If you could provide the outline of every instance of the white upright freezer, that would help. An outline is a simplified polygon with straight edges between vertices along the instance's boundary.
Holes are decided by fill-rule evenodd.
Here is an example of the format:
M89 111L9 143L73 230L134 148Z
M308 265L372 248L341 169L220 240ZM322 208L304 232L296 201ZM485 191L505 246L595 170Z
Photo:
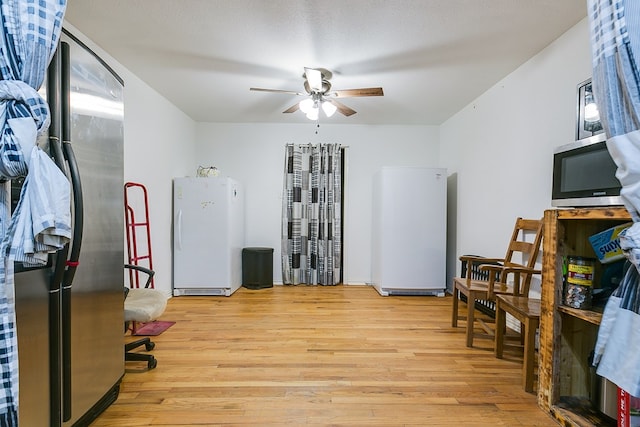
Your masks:
M447 174L445 168L395 167L384 167L374 175L373 189L372 238L372 284L381 295L444 295L446 284L446 204Z
M241 286L242 278L242 250L244 243L244 195L242 186L238 181L227 177L186 177L173 180L173 292L174 296L189 295L218 295L229 296Z

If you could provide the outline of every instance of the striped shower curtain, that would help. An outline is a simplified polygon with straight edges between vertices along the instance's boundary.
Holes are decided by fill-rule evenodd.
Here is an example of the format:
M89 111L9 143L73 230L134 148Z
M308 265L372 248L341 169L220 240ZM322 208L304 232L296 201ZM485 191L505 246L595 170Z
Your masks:
M283 284L288 285L306 284L311 285L337 285L341 280L342 256L342 231L341 210L342 188L342 152L340 144L309 144L305 145L289 144L285 150L285 163L283 193L282 232L282 262Z
M622 185L621 197L634 222L632 226L620 234L620 243L629 261L622 282L607 302L598 334L594 362L598 367L596 372L634 396L640 396L640 145L640 3L636 0L588 0L588 14L590 23L593 67L593 88L600 115L607 137L607 147L618 167L616 175Z

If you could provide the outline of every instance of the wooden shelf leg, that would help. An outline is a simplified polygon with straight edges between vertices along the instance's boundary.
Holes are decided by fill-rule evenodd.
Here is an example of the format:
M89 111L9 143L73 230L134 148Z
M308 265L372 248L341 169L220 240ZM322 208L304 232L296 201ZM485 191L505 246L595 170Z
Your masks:
M533 391L535 357L535 336L539 321L537 318L526 318L524 323L525 335L524 352L523 375L523 383L525 391L529 392Z

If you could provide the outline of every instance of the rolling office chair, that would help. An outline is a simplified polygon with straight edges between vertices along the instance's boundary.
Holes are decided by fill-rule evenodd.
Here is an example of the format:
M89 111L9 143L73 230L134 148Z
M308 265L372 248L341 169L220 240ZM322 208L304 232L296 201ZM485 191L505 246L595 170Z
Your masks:
M124 310L125 332L131 328L133 334L136 330L136 323L143 323L150 322L158 318L164 312L167 302L166 296L161 292L150 287L151 280L155 273L154 271L144 267L130 264L125 264L125 268L147 274L147 279L144 288L132 287L125 286L124 291L125 293ZM125 344L125 361L146 361L149 369L154 369L157 365L157 361L153 355L136 352L131 351L144 345L146 351L152 351L155 345L148 336L129 343Z

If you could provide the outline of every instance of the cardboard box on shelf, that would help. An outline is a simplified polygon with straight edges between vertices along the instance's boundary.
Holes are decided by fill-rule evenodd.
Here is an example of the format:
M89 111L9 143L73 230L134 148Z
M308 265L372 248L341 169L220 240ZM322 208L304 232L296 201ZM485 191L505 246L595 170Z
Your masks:
M631 226L633 223L625 223L605 230L589 237L589 240L592 247L599 260L603 264L609 263L625 258L620 246L619 234L625 229Z

